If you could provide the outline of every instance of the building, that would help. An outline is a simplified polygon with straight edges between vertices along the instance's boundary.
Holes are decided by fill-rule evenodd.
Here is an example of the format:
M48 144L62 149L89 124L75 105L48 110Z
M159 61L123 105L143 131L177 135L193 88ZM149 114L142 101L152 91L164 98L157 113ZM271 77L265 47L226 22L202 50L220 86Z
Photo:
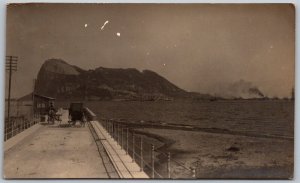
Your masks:
M30 109L33 110L34 114L43 115L47 114L50 103L55 101L55 98L50 97L37 94L30 93L30 94L24 96L18 99L17 103L18 103L19 108L23 106L24 109L24 107L28 108L32 108Z
M44 115L48 113L48 109L50 105L51 102L53 102L54 104L55 98L50 97L36 94L34 94L33 96L34 104L34 108L33 106L34 112L35 114Z

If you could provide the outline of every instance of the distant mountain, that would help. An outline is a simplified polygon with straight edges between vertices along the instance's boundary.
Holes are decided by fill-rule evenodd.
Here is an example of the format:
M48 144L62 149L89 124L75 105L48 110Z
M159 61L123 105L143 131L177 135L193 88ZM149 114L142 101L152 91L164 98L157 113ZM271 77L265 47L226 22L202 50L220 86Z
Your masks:
M42 66L38 74L35 89L35 93L59 99L63 99L82 100L84 99L93 100L170 100L180 97L189 97L190 94L176 86L160 75L150 70L145 70L141 72L136 69L116 69L100 67L94 70L84 70L76 66L71 65L60 59L48 59Z

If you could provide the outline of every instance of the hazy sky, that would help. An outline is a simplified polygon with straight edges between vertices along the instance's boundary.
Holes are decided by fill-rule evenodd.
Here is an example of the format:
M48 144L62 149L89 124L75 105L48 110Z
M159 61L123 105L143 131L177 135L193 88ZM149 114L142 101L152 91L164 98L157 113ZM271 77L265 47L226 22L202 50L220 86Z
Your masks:
M295 29L294 8L289 5L210 5L206 4L172 5L150 4L146 5L114 4L25 4L21 5L11 5L7 10L7 55L14 55L19 57L18 71L13 75L13 96L18 97L30 93L33 86L33 81L44 61L50 58L59 58L85 69L93 69L97 67L150 69L160 74L178 86L188 91L196 91L204 93L217 93L223 86L241 79L251 82L260 88L262 92L270 96L290 96L294 81L295 43Z

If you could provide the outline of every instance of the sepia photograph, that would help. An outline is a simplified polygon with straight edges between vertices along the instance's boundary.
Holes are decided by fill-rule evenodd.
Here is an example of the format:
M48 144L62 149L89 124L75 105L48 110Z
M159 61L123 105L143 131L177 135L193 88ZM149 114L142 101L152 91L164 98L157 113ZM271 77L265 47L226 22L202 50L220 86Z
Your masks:
M209 4L195 3L191 4L135 3L91 3L14 3L6 6L5 81L5 96L3 158L3 179L217 179L294 179L295 56L295 6L291 4Z

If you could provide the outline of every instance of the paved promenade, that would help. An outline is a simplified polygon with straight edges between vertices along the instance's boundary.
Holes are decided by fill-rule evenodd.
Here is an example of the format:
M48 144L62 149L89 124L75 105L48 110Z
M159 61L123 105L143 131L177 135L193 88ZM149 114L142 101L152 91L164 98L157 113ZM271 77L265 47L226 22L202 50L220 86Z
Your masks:
M70 127L61 128L56 125L43 125L33 133L28 135L16 144L5 151L4 156L4 177L7 178L109 178L109 174L106 169L103 161L99 154L95 141L87 126L82 128ZM63 123L67 123L67 111L63 111Z

